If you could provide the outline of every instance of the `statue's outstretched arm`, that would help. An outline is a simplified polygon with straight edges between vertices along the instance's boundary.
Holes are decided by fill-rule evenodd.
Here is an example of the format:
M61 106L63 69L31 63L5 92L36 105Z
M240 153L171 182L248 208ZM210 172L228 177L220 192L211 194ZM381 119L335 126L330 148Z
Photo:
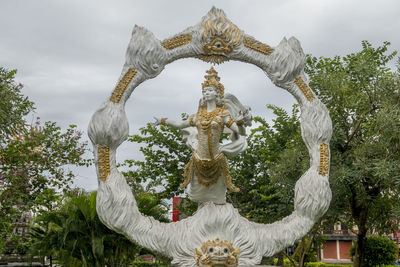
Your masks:
M175 127L175 128L182 129L190 126L189 122L188 120L180 121L176 121L165 118L161 118L155 117L153 118L157 121L156 122L152 124L157 125L165 125Z

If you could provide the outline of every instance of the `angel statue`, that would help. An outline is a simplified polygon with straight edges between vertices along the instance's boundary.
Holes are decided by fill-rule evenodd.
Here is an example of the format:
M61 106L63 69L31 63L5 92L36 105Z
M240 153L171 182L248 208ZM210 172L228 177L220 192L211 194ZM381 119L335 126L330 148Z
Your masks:
M191 159L186 165L184 169L184 180L180 187L184 189L187 185L187 194L192 201L200 203L208 202L212 202L216 204L226 204L226 190L227 188L234 192L240 191L232 182L227 161L226 156L234 156L245 150L247 146L245 127L251 125L252 117L250 113L250 108L242 105L238 99L232 94L224 94L224 87L220 82L220 77L212 66L210 70L206 71L205 80L202 84L202 97L200 100L197 113L189 116L188 120L180 121L175 121L165 118L155 118L155 125L166 125L182 129L185 143L193 150ZM220 144L220 138L222 133L230 133L230 142L224 144Z

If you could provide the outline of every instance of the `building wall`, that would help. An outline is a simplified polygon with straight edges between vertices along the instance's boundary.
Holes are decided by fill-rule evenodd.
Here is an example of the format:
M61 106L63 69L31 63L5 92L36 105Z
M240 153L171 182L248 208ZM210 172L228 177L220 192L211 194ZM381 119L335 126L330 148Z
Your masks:
M350 249L352 245L352 241L340 241L339 245L340 247L340 259L351 259L350 253Z
M324 259L337 259L337 247L336 240L329 240L324 243L323 256Z

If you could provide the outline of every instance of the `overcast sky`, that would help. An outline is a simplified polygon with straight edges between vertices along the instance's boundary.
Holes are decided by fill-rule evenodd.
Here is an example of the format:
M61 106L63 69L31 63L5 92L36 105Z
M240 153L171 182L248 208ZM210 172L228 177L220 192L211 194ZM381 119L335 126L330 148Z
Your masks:
M16 81L24 84L24 92L37 106L35 117L40 116L42 121L55 121L64 129L70 124L75 124L86 133L90 118L99 105L108 98L116 84L124 63L125 53L134 24L150 29L161 41L199 22L212 6L223 9L229 19L246 33L271 46L276 46L282 38L294 36L301 42L304 52L316 56L330 57L360 51L362 40L368 40L375 46L381 45L383 41L391 41L391 50L400 50L400 0L252 0L152 1L121 0L115 1L95 0L0 0L0 66L18 70ZM145 82L135 89L127 103L126 110L130 124L130 135L135 133L155 116L179 119L182 112L195 113L201 93L201 83L206 70L211 65L196 59L182 59L167 66L157 78ZM243 104L251 106L253 113L271 119L271 113L265 108L265 104L274 104L289 110L295 101L289 93L273 85L261 70L251 64L228 62L216 67L226 91L235 94ZM90 190L98 188L94 167L76 169L78 176L75 184ZM140 157L138 147L125 142L118 150L118 159Z

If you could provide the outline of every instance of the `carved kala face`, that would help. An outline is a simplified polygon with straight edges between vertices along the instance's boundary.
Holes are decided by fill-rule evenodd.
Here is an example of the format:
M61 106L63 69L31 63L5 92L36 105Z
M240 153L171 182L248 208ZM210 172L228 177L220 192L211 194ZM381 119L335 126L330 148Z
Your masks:
M233 267L238 266L238 258L239 248L234 250L231 243L226 240L222 241L217 238L216 240L212 241L211 240L204 242L200 251L196 249L196 253L198 257L197 262L198 266L203 267Z
M214 266L223 265L221 266L226 266L225 264L227 263L229 256L229 248L225 245L221 245L223 246L218 246L212 247L212 246L207 248L209 257L210 260L213 265Z
M210 86L209 87L205 87L202 91L204 100L209 101L216 100L218 93L216 89L214 87Z

